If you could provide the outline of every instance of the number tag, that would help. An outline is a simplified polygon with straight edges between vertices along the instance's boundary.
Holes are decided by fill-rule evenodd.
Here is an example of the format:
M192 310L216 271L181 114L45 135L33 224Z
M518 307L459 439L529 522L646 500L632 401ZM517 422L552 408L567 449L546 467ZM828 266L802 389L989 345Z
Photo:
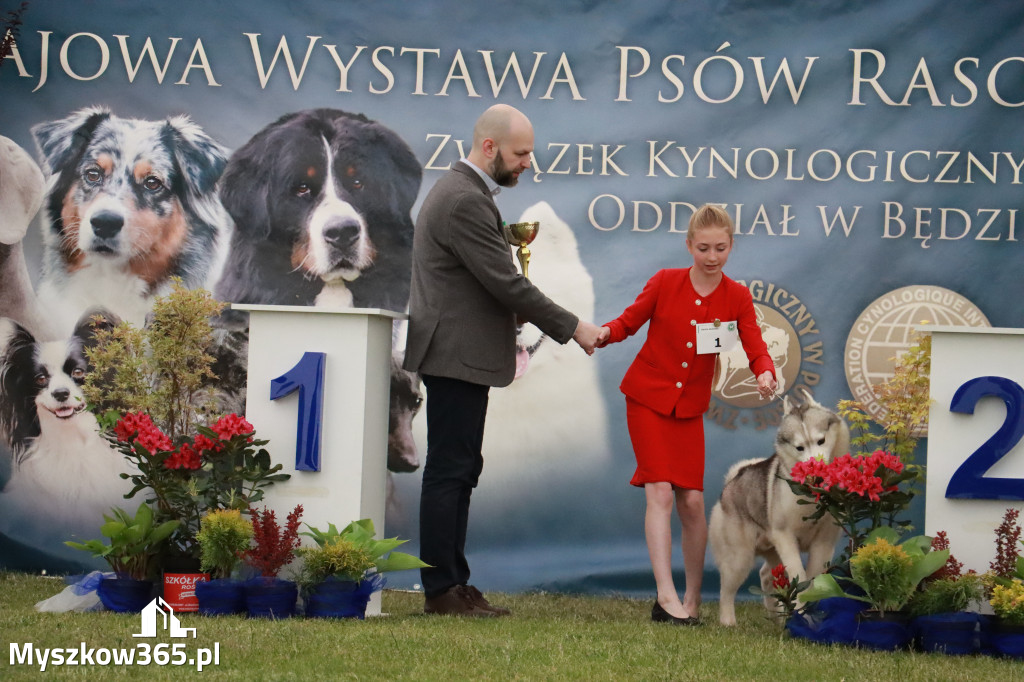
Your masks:
M739 339L736 321L721 321L714 323L696 324L697 354L712 354L730 351L739 344Z

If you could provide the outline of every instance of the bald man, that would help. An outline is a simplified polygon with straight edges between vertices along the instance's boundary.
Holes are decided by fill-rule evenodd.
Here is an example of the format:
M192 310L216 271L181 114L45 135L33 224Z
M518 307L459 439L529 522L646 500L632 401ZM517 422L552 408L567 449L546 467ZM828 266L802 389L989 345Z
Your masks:
M516 316L537 326L552 339L563 344L574 339L586 353L592 354L601 329L557 305L518 272L503 233L501 216L493 198L502 188L515 186L521 173L530 168L534 139L533 127L526 116L511 106L500 104L488 108L475 123L471 153L437 181L422 204L415 227L408 335L404 368L421 374L426 389L428 440L420 503L420 557L432 567L422 569L426 613L487 617L508 615L508 610L490 604L478 589L468 584L470 572L464 552L470 499L484 464L481 451L489 388L508 386L515 375Z

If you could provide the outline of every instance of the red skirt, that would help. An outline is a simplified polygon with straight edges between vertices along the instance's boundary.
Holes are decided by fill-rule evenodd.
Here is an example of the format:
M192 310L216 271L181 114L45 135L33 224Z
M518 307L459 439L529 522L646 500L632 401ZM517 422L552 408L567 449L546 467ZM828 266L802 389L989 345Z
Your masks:
M630 483L639 487L655 482L669 482L676 488L691 489L703 491L704 465L704 444L703 415L687 418L662 415L626 396L626 413L628 429L637 462L637 468Z

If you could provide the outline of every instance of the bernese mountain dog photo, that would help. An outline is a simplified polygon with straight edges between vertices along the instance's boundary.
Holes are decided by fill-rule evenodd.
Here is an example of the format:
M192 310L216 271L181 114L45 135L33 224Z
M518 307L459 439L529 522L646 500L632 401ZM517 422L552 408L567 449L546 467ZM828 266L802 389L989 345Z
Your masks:
M259 131L232 155L221 179L219 196L235 225L224 271L214 291L217 299L238 303L380 308L405 312L410 288L413 224L410 213L419 191L422 170L410 148L395 132L361 115L323 108L289 113Z

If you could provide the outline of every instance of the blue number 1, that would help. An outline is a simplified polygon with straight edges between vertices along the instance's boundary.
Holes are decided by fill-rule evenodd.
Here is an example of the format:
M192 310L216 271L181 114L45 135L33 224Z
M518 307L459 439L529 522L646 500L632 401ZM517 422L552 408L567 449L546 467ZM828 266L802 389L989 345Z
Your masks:
M1024 500L1024 479L986 477L985 473L1000 459L1012 450L1024 435L1024 388L1010 379L993 376L982 376L966 382L958 388L953 397L950 408L952 412L972 414L977 403L982 397L991 396L1000 398L1005 402L1007 413L1004 422L994 434L963 462L950 479L946 492L946 498Z
M274 400L289 395L298 389L299 393L299 404L298 408L295 469L299 471L320 471L321 449L321 430L323 407L325 360L326 355L322 352L306 352L295 366L282 375L271 380L271 392L270 399Z

